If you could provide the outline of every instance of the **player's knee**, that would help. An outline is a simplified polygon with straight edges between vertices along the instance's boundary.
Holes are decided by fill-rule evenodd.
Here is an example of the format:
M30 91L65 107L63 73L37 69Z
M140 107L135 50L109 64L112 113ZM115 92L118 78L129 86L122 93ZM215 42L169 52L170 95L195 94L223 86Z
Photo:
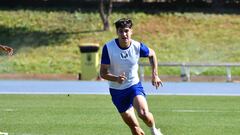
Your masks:
M148 116L150 112L145 110L142 110L138 112L138 116L142 119L146 119Z

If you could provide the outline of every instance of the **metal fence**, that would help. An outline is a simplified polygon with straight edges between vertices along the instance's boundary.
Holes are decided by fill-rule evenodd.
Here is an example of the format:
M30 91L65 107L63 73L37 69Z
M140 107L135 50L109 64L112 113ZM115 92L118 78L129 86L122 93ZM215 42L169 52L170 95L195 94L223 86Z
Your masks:
M181 69L181 75L182 81L190 81L191 76L190 76L191 71L191 67L221 67L226 68L226 80L227 82L231 82L232 80L231 67L240 67L240 63L158 63L158 66L161 67L165 66L166 67L180 67ZM143 82L144 80L144 67L147 67L152 66L148 63L139 63L140 74L140 78Z

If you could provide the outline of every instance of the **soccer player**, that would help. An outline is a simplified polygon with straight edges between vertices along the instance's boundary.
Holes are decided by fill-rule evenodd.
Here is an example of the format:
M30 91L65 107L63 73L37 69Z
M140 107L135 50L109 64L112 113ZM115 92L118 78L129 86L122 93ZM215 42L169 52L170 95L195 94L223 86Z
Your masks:
M13 53L13 49L10 47L2 45L0 45L0 52L2 50L6 52L8 55L12 55Z
M158 69L157 59L154 50L150 49L144 44L139 42L132 39L131 38L133 32L132 28L133 24L130 19L123 18L115 22L116 31L119 38L113 39L105 44L102 51L101 63L100 70L100 74L102 78L109 81L109 88L113 103L115 105L123 120L129 127L133 135L144 135L144 132L139 125L139 123L134 111L135 109L138 115L151 130L152 135L162 135L159 129L156 128L154 118L152 114L149 110L147 102L145 97L146 95L143 88L138 76L138 62L140 57L148 57L152 68L152 85L158 88L163 83L158 76Z

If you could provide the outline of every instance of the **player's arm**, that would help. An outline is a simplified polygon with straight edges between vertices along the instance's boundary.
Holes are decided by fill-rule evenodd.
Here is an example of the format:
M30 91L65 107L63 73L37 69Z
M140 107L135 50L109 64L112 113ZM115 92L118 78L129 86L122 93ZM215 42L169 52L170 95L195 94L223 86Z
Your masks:
M125 73L122 74L118 76L117 75L113 75L113 74L109 72L110 63L110 59L108 53L107 47L105 44L102 51L101 63L100 70L100 76L104 79L108 80L109 81L117 82L121 84L126 78L125 75Z
M162 86L162 81L160 79L158 75L158 65L157 58L155 52L155 51L150 48L149 49L149 56L148 56L150 64L152 68L152 85L156 87L157 89L161 84Z
M126 79L125 74L125 73L122 74L118 76L114 75L109 72L109 66L111 65L105 64L101 64L100 69L100 74L102 78L108 80L108 81L112 81L120 83L120 84Z

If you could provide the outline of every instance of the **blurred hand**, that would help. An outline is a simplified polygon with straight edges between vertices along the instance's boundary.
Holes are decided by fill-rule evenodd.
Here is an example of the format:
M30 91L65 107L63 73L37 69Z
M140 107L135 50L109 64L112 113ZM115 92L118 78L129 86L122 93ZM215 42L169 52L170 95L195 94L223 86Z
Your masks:
M122 73L122 74L118 76L117 81L118 83L122 84L123 82L124 81L128 78L125 76L125 72Z
M156 87L157 90L159 86L163 86L162 82L158 76L153 76L152 79L152 85Z
M10 47L4 45L0 45L1 48L0 49L4 51L9 55L12 55L13 53L13 49Z
M5 50L7 51L8 55L11 55L9 56L13 55L13 49L10 47L5 46Z

